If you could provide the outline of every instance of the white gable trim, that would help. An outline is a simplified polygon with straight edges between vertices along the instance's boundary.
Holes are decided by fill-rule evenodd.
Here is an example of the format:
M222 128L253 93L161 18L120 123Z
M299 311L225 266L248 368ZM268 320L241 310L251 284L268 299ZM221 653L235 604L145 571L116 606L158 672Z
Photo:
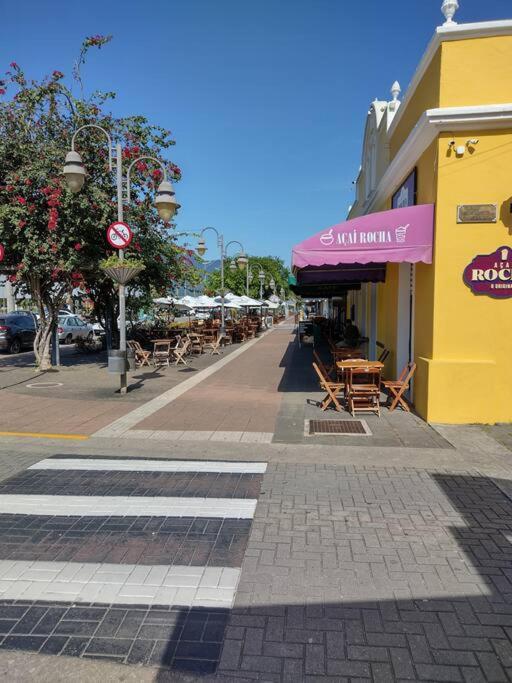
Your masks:
M369 213L390 195L414 167L418 159L440 132L446 131L479 130L485 130L512 127L512 103L501 104L438 108L425 111L422 115L383 175L377 187L363 207L363 214Z
M442 26L438 27L427 48L412 78L406 93L403 98L402 103L394 118L389 130L389 135L393 135L392 134L405 112L408 103L414 94L419 83L431 62L442 42L475 38L481 38L505 35L512 35L512 19L494 21L462 24L454 24L447 26Z

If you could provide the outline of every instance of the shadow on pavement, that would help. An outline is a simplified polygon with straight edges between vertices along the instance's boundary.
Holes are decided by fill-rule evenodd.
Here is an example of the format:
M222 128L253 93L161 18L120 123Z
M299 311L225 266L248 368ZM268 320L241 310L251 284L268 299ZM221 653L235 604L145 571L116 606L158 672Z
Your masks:
M327 509L320 518L309 518L310 533L316 535L318 529L337 529L333 539L324 538L340 552L335 566L324 566L307 592L305 602L288 599L229 610L200 608L83 605L84 610L101 612L101 624L93 637L98 654L90 646L90 637L68 637L62 624L53 638L13 634L41 632L41 613L33 624L10 625L0 647L51 653L51 647L61 648L61 654L105 658L124 663L160 666L156 679L160 683L171 680L169 670L197 676L217 675L217 681L316 681L330 675L335 680L401 681L410 680L447 681L506 681L512 679L512 502L491 479L483 476L432 473L429 479L438 486L431 502L410 499L407 493L388 495L385 485L368 475L363 478L373 492L371 500L357 495L339 495L353 518L331 517ZM308 560L315 561L315 552L303 550L303 559L290 560L296 582L302 573L302 589L308 586ZM274 580L281 565L284 592L288 583L285 560L276 560L267 567ZM356 563L369 574L367 580L343 580ZM340 588L339 600L323 600L322 592L332 595L335 575ZM4 600L2 628L7 623L10 606ZM271 528L277 519L259 518ZM323 591L317 589L325 576ZM280 519L289 519L283 509Z

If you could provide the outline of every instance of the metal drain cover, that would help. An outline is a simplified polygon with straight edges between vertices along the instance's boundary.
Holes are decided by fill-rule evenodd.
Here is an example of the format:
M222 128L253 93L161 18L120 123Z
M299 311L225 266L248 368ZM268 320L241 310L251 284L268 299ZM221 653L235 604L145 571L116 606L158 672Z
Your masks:
M318 420L312 420L306 421L306 435L310 436L315 434L350 435L371 435L371 432L366 422L362 420L337 420L322 419Z

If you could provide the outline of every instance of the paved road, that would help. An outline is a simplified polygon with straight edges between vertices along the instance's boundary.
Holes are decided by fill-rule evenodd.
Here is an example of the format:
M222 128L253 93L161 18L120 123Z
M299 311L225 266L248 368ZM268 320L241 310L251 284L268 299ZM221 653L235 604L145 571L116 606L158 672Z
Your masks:
M165 429L150 431L130 427L126 431L83 441L0 438L0 668L0 676L14 680L79 681L193 681L289 683L411 681L512 681L512 459L507 430L418 425L398 412L371 427L375 434L360 441L294 440L292 426L303 431L305 385L290 376L279 381L274 342L289 350L285 328L262 339L216 372L201 376L211 385L239 377L240 402L253 406L247 379L265 386L264 395L284 395L277 421L279 438L273 442L201 441L196 430L190 441L160 438ZM173 389L153 403L153 415L167 420L183 395ZM240 377L239 361L251 367ZM2 411L11 409L1 392Z
M128 664L145 664L187 672L213 673L217 666L264 471L264 463L103 458L82 456L46 458L0 484L0 649L106 660Z

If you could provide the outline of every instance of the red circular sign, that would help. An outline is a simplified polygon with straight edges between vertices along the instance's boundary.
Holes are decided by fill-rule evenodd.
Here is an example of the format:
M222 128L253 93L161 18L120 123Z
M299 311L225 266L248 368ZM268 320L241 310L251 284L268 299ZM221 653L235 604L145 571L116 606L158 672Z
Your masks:
M111 246L117 249L124 249L130 244L133 234L129 226L123 222L113 222L107 229L107 240Z
M4 249L3 245L0 244L0 261L2 261L4 257L5 253L5 249Z

